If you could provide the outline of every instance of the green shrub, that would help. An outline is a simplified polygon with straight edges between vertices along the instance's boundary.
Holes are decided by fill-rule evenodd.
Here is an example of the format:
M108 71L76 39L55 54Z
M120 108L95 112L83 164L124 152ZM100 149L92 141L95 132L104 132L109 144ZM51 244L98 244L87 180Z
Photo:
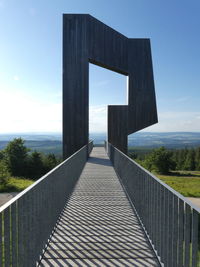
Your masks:
M10 174L4 161L2 159L0 162L0 185L4 185L3 186L7 184L8 182L8 181Z
M169 173L170 170L175 168L175 163L172 158L172 153L164 148L165 147L160 147L160 148L153 150L154 151L145 157L144 164L145 168L146 168L151 171L155 171L158 173L165 174Z

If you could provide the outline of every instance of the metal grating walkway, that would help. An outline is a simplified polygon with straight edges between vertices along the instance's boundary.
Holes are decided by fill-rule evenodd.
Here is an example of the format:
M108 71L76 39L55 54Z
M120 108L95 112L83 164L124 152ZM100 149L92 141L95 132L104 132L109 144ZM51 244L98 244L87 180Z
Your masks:
M98 266L160 266L148 242L140 224L130 205L112 165L105 152L104 148L100 147L93 149L91 156L86 164L73 193L65 208L64 212L60 220L41 261L40 266Z

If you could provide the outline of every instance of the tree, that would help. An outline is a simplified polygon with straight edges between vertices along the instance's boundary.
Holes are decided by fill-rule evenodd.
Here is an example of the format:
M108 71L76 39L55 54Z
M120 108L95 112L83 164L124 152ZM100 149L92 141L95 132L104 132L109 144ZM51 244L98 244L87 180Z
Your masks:
M174 169L178 170L179 165L178 167L179 161L179 153L180 155L179 150L173 150L172 152L173 156L172 154L172 160L176 163L174 167L176 167Z
M187 154L186 157L184 165L184 169L187 170L191 170L191 171L195 170L195 153L194 149L190 149Z
M196 168L194 169L199 170L200 170L200 148L199 146L196 150L195 163L196 161Z
M0 159L1 161L4 157L4 152L2 151L0 151Z
M129 154L129 157L133 159L133 160L137 159L138 156L137 153L136 153L133 151L132 150Z
M151 171L154 170L159 173L164 174L168 174L170 170L175 168L175 163L172 159L172 152L168 151L163 147L161 147L159 148L154 150L151 154L147 155L144 162L144 166Z
M29 148L28 150L24 144L25 142L23 139L19 138L15 138L14 140L8 143L4 151L5 155L5 162L7 166L9 172L14 176L25 176L26 172L26 166L28 158L28 154Z
M29 158L27 174L30 177L35 180L39 178L45 173L44 166L42 159L41 153L35 151L33 152L32 152Z
M7 167L4 161L2 159L0 162L0 185L6 185L8 181L9 175L10 175L8 171Z
M59 162L55 156L54 154L44 155L42 153L35 151L31 153L29 153L30 149L29 149L24 145L25 141L23 139L19 138L15 138L15 139L7 144L6 148L2 151L0 151L0 162L2 162L3 161L10 175L19 177L21 176L27 178L37 179L56 166Z
M58 163L58 162L54 154L50 153L52 154L47 154L49 155L45 156L43 160L44 162L45 171L47 172L54 168Z
M35 151L30 154L28 163L27 174L28 177L33 179L35 180L39 178L46 173L55 167L57 164L58 163L56 158L54 154L44 155L42 153Z
M176 169L179 170L183 170L185 165L186 158L188 153L188 149L186 148L184 149L178 150L177 165Z

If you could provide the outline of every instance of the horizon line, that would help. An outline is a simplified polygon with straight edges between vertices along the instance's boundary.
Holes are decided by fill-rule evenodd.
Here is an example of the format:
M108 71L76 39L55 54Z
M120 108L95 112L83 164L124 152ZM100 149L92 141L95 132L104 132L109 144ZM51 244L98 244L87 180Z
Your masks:
M36 135L43 134L62 134L62 132L57 132L51 131L53 132L48 131L44 132L43 131L33 132L29 131L31 132L26 131L28 132L4 132L0 133L0 135L9 135L13 134L17 135L22 134L32 134ZM136 132L132 134L129 135L131 135L139 133L200 133L200 131L140 131ZM97 132L91 132L88 134L107 134L107 132L104 132L101 131Z

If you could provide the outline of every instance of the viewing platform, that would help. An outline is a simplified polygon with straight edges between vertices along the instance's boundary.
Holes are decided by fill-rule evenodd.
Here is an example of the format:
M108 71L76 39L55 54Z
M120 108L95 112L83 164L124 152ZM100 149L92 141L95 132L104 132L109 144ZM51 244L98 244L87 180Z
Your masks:
M115 147L109 143L106 144L106 150L102 147L92 147L94 143L90 142L23 191L9 201L0 208L0 267L63 266L136 266L199 267L200 262L198 258L200 241L199 236L199 223L200 209L191 203L185 198L135 162Z
M126 195L114 169L103 147L95 147L92 152L75 187L73 192L62 213L62 214L43 256L40 266L136 266L160 266L155 254L137 217Z

